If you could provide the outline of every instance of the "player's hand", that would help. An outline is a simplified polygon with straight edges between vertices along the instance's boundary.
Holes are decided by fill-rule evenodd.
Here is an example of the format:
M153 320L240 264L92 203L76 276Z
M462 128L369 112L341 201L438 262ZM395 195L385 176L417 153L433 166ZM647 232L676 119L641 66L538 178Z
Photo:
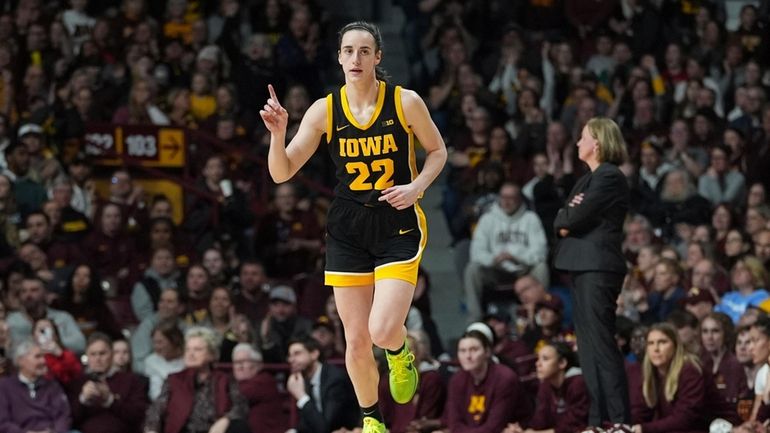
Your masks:
M405 209L413 205L419 197L419 191L411 182L410 184L394 186L383 190L381 197L377 200L382 201L386 201L393 207L399 210Z
M285 133L287 128L288 120L288 111L282 107L279 102L272 85L268 85L270 97L264 106L263 110L260 110L260 115L267 129L272 133Z

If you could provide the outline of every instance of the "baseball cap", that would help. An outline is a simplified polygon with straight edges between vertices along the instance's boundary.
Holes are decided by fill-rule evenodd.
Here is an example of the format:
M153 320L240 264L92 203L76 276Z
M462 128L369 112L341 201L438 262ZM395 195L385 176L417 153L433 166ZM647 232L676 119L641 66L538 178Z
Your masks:
M486 322L493 319L508 324L511 322L511 317L510 313L496 304L490 304L487 308L486 313L483 319Z
M204 60L208 60L219 64L220 50L216 45L208 45L200 50L197 56L197 61Z
M551 294L546 294L544 298L536 302L536 310L539 310L541 308L548 308L558 313L562 312L564 308L563 302L559 296Z
M321 328L325 328L333 332L335 331L332 323L328 316L322 315L323 316L319 316L313 325L312 329L315 330Z
M32 134L43 135L43 129L40 125L32 123L28 123L21 126L18 131L18 137L21 138L27 135Z
M686 297L682 301L682 305L693 305L697 304L701 302L709 302L713 305L717 305L718 301L710 291L705 289L701 289L697 287L692 287L687 293Z
M284 285L279 285L274 287L270 290L269 297L269 301L275 301L273 300L282 301L291 304L296 304L297 301L295 292L291 287Z

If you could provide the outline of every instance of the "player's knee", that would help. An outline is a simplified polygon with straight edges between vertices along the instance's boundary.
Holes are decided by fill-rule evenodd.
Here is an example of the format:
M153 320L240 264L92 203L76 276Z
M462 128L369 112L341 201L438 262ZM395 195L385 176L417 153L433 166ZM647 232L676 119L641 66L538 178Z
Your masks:
M403 325L393 326L391 324L378 321L377 323L369 323L369 330L371 338L374 345L383 348L387 348L399 343L393 340L398 339L400 329Z
M366 331L360 332L361 331L350 332L346 331L345 340L346 338L346 349L348 353L356 354L355 353L368 351L371 352L372 340L369 336Z

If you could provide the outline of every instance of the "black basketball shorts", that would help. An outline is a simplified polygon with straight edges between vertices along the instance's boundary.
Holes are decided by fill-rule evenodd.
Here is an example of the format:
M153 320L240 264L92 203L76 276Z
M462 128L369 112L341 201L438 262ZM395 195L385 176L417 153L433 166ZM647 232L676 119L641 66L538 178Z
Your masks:
M341 287L372 285L378 280L387 279L397 279L416 284L419 263L427 241L427 225L425 216L418 203L404 210L398 210L392 207L371 207L343 199L335 199L329 210L327 222L325 285Z

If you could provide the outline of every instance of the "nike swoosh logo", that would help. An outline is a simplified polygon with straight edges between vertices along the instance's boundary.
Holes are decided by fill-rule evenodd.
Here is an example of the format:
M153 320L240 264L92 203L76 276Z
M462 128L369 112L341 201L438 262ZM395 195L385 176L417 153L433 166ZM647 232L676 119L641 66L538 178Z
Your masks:
M399 235L403 235L408 233L414 230L415 229L409 229L405 230L401 229L399 231Z
M336 127L336 131L340 131L348 127L349 126L351 125L349 124L347 124L343 126L338 126Z

